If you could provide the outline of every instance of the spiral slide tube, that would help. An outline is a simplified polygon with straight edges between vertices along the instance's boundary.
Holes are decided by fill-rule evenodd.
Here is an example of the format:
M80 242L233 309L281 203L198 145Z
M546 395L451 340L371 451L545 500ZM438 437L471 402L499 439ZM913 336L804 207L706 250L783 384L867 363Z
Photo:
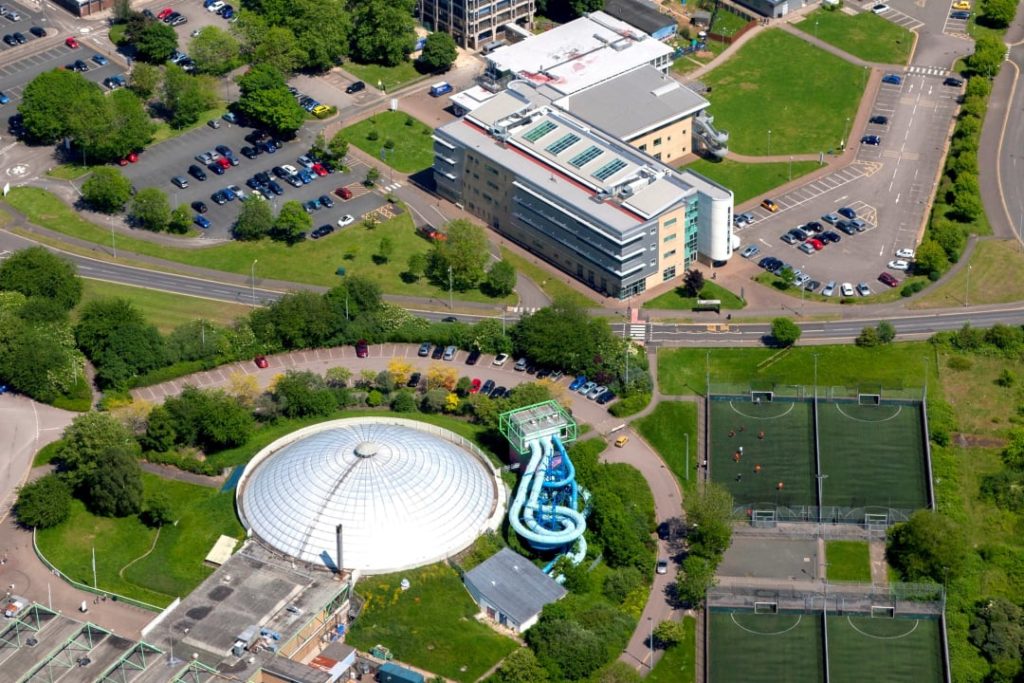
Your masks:
M578 491L575 480L575 470L564 449L557 437L529 441L530 458L509 510L510 523L516 532L537 550L555 550L564 548L579 540L582 549L573 554L573 560L578 562L585 555L586 547L582 537L586 527L584 515L576 510ZM555 448L559 457L557 464L553 465Z

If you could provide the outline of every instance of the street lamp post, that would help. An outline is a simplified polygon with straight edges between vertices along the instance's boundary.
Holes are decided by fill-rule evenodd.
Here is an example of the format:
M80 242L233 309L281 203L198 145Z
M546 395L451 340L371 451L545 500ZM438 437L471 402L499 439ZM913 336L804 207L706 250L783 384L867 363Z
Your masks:
M115 233L114 228L112 222L112 217L108 213L108 222L110 229L111 233L113 256L116 261L117 256L116 243Z
M685 449L686 457L685 462L686 480L689 481L689 450L690 452L689 443L689 433L685 431L684 435L685 439Z
M654 664L653 657L653 647L654 643L653 636L653 618L649 616L648 618L649 626L649 641L650 659L648 665L649 669L653 669Z
M970 274L971 276L972 267L969 263L967 269L966 285L964 307L968 307L969 305Z
M789 173L788 173L790 183L792 180L792 165L793 159L792 154L789 158L789 165L788 169Z
M450 265L448 268L449 284L449 306L450 310L453 310L453 273L452 268Z
M258 259L254 259L251 266L251 288L252 306L254 309L256 305L255 288L255 267L258 262Z
M768 150L768 156L771 156L771 129L768 129L767 134L768 146L767 144Z

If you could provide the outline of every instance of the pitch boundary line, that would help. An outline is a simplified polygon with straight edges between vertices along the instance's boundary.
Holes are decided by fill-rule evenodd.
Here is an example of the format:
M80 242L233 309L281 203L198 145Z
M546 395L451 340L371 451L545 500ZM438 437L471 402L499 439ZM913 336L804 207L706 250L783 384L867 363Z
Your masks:
M902 405L897 406L897 411L890 416L880 420L868 420L854 417L846 413L839 404L834 404L837 411L846 418L859 422L872 424L885 422L896 418L902 411Z
M852 621L851 617L849 615L847 618L850 627L858 633L866 637L881 640L894 640L903 638L908 636L915 632L920 623L920 620L915 620L914 625L910 630L902 634L891 636L878 636L866 633L857 627Z
M760 632L745 627L735 620L735 612L730 612L730 617L734 624L741 629L751 634L766 636L776 636L784 634L796 628L802 622L802 614L798 615L797 621L790 627L784 630L772 633Z
M769 420L778 419L786 416L793 410L795 403L790 403L789 408L784 412L778 415L764 417L766 416L755 416L744 413L736 408L733 401L729 401L730 408L736 413L741 416L749 419L762 420Z

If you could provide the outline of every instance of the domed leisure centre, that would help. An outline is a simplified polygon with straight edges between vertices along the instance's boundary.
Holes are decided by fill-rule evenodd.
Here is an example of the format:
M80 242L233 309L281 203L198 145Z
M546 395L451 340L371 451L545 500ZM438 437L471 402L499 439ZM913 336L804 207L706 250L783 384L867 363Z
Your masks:
M239 516L249 535L285 555L321 568L355 570L365 574L385 573L424 565L446 558L468 547L481 533L499 528L505 508L505 490L498 472L483 453L469 441L445 429L417 421L386 417L362 417L330 421L298 430L263 448L248 464L235 491Z

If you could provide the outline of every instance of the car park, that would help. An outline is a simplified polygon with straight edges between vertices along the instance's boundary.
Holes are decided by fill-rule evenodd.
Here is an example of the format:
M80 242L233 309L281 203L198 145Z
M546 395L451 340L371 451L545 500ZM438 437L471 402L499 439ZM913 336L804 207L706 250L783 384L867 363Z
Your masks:
M841 292L842 296L853 296L855 292L852 284L848 282L844 282L841 286Z
M769 198L765 198L761 203L761 207L767 210L772 213L776 213L779 209L779 205L773 200Z
M761 251L757 245L748 245L741 253L742 258L751 258L757 255Z
M836 285L835 281L829 281L822 290L821 293L823 295L829 297L833 296L835 291Z
M905 259L913 259L915 255L915 250L908 248L902 248L895 251L896 258Z
M948 77L944 79L943 84L944 86L957 87L957 88L962 87L964 83L962 79L957 78L953 77Z
M902 77L899 75L891 73L883 75L882 82L886 84L901 85L902 81Z
M890 260L886 266L892 270L905 271L909 270L910 265L908 261L904 260Z
M448 361L453 361L457 352L457 347L453 345L450 345L445 348L443 356L443 360Z
M871 295L872 291L869 286L866 282L859 282L856 288L857 293L861 296L865 297Z
M881 138L877 135L866 135L862 136L860 142L867 145L878 146L881 142Z
M365 90L365 83L362 81L355 81L346 87L345 92L348 94L353 94Z
M890 287L895 287L899 285L898 279L894 277L891 273L887 272L883 272L878 276L878 280L884 284Z
M887 125L889 120L887 116L881 115L874 115L870 117L869 122L870 124L881 125Z
M799 251L809 255L814 253L815 251L814 247L808 242L805 242L798 247Z
M875 14L882 14L890 10L890 8L888 5L881 3L872 6L871 11Z
M347 214L339 218L337 222L340 227L345 227L350 225L354 223L356 219L351 215Z

